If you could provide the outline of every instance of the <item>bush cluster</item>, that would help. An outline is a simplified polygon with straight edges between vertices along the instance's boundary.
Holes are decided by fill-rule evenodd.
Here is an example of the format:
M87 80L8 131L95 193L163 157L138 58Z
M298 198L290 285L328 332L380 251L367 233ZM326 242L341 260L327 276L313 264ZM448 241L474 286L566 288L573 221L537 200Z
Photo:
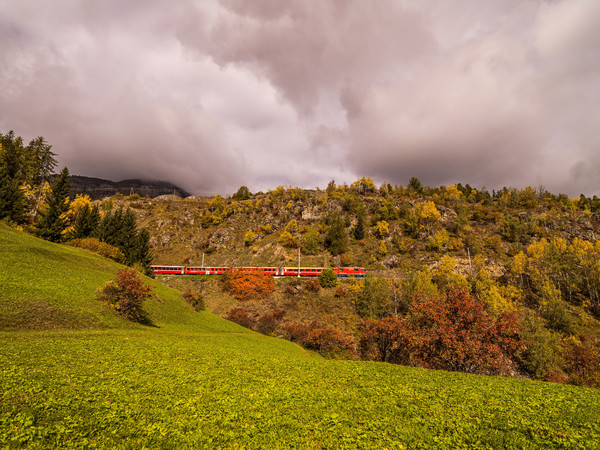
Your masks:
M118 248L101 241L95 238L84 238L80 239L73 239L67 242L71 246L91 251L114 261L123 264L125 263L125 255Z
M401 319L395 318L371 319L365 321L359 345L362 357L369 359L414 365L429 368L483 374L508 374L515 370L514 360L523 346L518 330L516 319L512 314L506 314L496 318L487 313L483 303L471 295L465 288L452 287L440 294L417 295L411 304L407 315Z

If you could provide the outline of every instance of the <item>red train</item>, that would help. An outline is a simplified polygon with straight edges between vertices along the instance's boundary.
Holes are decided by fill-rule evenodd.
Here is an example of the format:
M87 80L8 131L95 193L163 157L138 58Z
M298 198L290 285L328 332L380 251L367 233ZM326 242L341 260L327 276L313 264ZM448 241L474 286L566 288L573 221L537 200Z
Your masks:
M323 267L233 267L221 267L187 266L171 266L153 265L151 268L154 274L200 275L218 275L223 274L227 269L246 270L261 270L265 273L274 276L286 276L315 277L321 274L325 268ZM339 277L366 277L366 269L359 267L331 268Z

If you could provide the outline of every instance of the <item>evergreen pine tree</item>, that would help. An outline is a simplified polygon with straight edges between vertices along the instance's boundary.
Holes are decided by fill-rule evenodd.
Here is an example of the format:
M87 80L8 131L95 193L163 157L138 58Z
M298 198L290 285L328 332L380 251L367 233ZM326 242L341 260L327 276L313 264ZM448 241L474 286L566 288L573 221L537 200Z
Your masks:
M54 242L60 242L63 238L63 233L69 224L67 219L64 213L69 209L68 198L70 189L69 172L66 166L61 172L57 180L52 187L52 189L47 201L48 205L47 209L40 214L40 220L36 226L38 235L47 240Z
M70 234L70 238L77 239L86 238L92 236L97 229L100 221L100 216L98 208L95 204L94 206L85 205L76 217L72 232Z
M7 219L17 223L23 223L25 219L24 213L25 203L25 197L21 188L21 184L23 180L22 173L23 164L22 157L22 145L21 138L15 137L12 131L4 135L0 134L0 219Z
M364 238L365 234L364 221L364 213L363 215L362 213L358 215L357 223L353 231L353 235L356 240L360 240Z
M135 246L133 254L133 258L134 262L139 264L143 270L146 275L151 275L152 273L150 266L152 262L152 255L149 242L150 238L149 233L146 228L142 228L136 236L135 241Z
M335 256L343 253L346 251L348 243L348 237L344 226L344 222L341 216L336 213L329 218L329 228L324 239L325 246L330 250L331 254Z

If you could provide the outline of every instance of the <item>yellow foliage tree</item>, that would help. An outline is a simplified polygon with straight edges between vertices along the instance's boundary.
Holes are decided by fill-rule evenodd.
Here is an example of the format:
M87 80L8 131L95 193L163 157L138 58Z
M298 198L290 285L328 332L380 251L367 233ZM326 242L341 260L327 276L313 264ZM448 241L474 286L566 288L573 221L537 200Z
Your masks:
M383 238L389 234L389 225L387 221L378 221L375 228L376 228L376 234L379 238Z
M249 246L255 241L256 237L254 233L250 230L246 232L244 236L244 242L246 246Z

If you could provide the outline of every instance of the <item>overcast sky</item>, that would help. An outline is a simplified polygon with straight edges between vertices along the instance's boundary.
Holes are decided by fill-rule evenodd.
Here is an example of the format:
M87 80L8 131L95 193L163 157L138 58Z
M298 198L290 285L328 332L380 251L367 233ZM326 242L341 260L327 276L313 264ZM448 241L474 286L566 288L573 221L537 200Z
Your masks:
M169 180L194 193L233 193L242 184L254 191L288 185L311 188L325 186L330 179L350 183L363 176L404 186L413 175L432 187L460 182L486 188L538 186L572 195L600 193L600 0L195 0L181 1L157 0L0 0L0 132L14 131L28 140L42 134L72 173L111 179L142 178Z

